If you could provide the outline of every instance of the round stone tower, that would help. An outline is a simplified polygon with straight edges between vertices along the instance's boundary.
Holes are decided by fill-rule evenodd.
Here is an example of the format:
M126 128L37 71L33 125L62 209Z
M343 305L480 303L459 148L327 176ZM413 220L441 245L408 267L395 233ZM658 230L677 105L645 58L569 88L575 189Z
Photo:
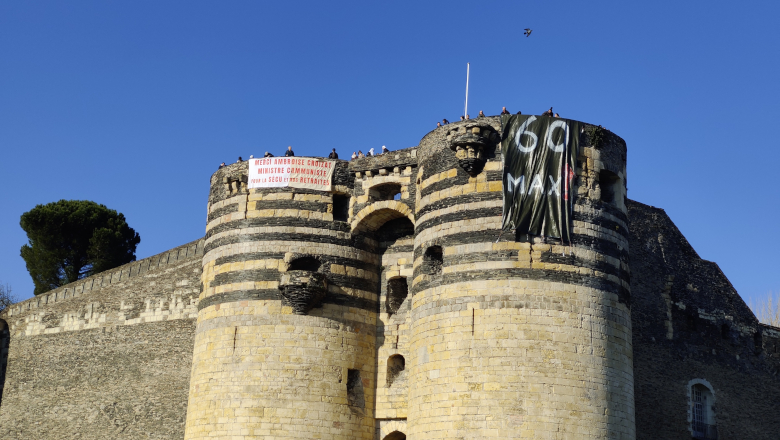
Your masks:
M371 244L352 239L346 213L352 184L344 161L337 164L334 177L334 193L289 188L247 189L247 162L222 167L211 179L202 280L186 425L185 439L301 439L324 438L374 439L373 421L378 261Z
M417 190L415 209L414 272L412 291L408 436L413 439L503 439L528 438L551 439L635 439L633 377L626 205L626 147L624 141L606 130L585 124L580 137L578 164L572 190L576 193L571 243L501 231L502 199L501 121L497 116L468 120L443 126L425 136L418 147Z

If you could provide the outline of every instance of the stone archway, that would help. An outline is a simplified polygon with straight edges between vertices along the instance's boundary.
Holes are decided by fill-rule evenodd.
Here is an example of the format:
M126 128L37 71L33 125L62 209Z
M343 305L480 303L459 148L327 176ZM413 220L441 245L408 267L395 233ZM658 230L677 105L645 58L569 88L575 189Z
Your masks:
M0 319L0 404L2 404L3 391L5 382L8 359L10 344L10 329L6 321Z
M384 440L406 440L406 426L407 424L405 419L397 419L395 420L391 420L380 422L380 426L379 439Z
M414 225L415 221L413 213L409 206L399 201L393 200L387 200L374 203L364 208L356 214L352 222L351 227L353 232L364 230L371 231L375 231L388 221L404 217L408 218Z

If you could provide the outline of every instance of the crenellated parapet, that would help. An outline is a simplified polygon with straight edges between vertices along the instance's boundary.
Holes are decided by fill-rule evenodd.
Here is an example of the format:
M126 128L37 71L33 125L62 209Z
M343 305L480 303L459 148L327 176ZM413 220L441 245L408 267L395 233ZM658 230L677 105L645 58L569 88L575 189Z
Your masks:
M204 241L200 239L154 256L124 265L78 281L14 305L0 316L0 439L15 439L67 437L72 438L143 438L151 431L161 438L182 438L193 343ZM9 338L4 338L2 327L7 323L10 331ZM154 417L138 416L153 413Z
M197 299L200 292L200 269L198 264L203 254L204 240L200 239L180 247L85 278L13 305L6 310L0 317L8 321L12 337L27 336L120 326L179 319L195 319L197 311Z

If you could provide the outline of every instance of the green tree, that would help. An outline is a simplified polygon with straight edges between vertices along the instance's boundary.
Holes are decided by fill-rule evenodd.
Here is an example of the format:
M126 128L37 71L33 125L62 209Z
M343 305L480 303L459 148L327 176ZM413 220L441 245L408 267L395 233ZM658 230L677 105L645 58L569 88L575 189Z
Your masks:
M61 200L44 205L39 205L22 215L20 223L22 228L27 234L29 243L21 247L21 255L34 282L36 295L88 276L134 261L136 248L140 240L139 234L129 227L123 214L91 201Z

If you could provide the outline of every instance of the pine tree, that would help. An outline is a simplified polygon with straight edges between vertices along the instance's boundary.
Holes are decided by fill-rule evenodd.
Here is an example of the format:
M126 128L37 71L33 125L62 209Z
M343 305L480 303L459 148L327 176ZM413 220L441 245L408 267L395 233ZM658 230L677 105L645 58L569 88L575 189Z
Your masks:
M129 227L123 214L91 201L61 200L44 205L39 205L22 215L20 223L22 228L27 234L29 243L21 247L21 255L34 282L36 295L88 276L134 261L136 248L140 240L139 234Z

